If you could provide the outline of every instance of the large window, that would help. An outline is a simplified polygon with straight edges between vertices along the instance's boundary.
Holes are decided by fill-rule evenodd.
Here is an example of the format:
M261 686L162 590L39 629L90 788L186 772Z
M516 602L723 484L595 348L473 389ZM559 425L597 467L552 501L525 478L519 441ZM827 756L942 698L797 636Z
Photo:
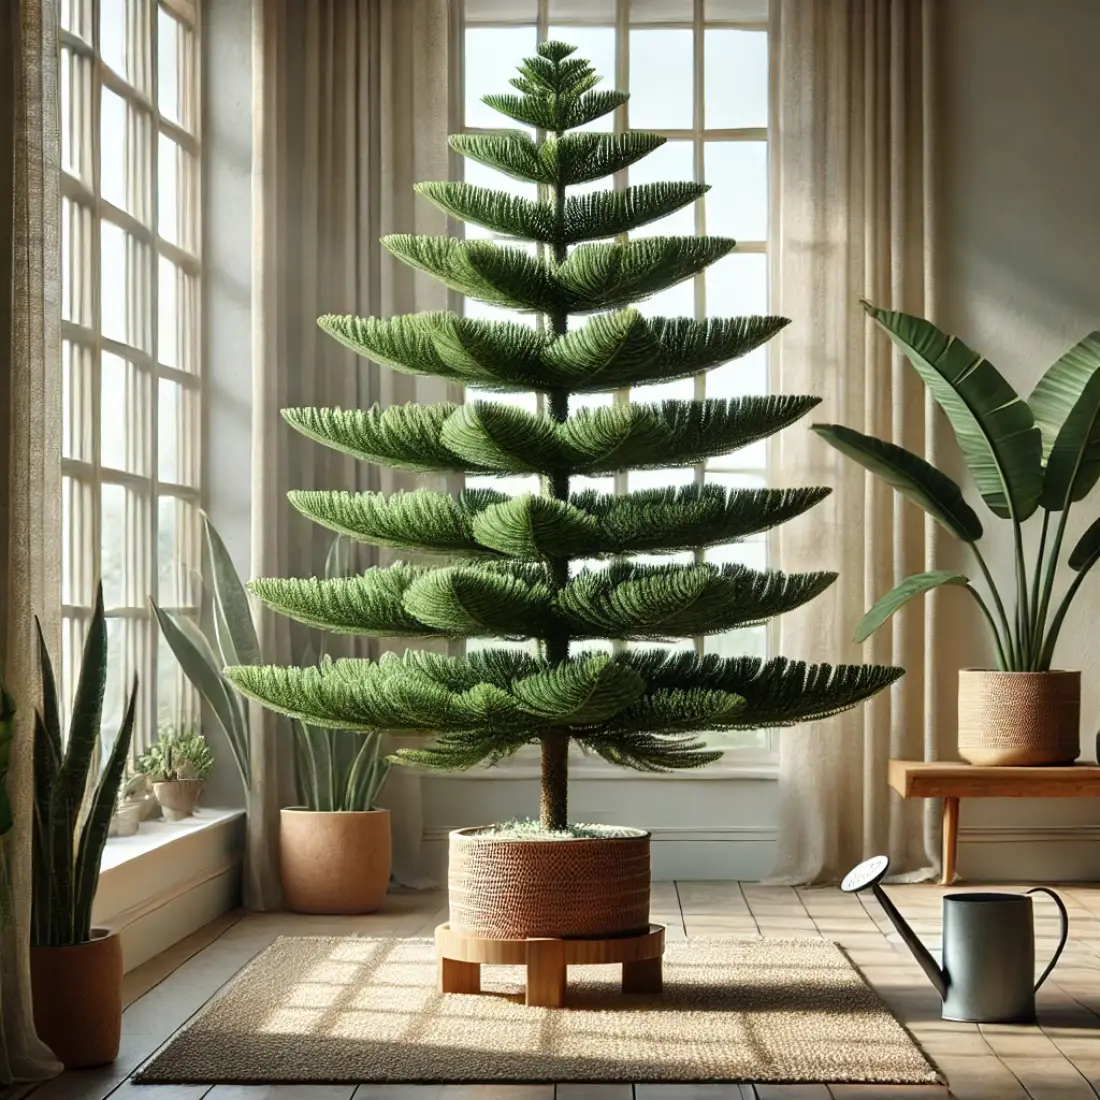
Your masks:
M102 579L109 634L109 677L103 724L109 737L117 730L130 680L136 672L141 682L136 745L145 744L160 725L193 720L196 701L156 629L148 599L194 615L198 603L200 471L199 277L199 0L61 0L60 71L62 148L63 616L62 674L65 698L71 695L97 579Z
M591 124L591 129L651 131L667 138L665 145L613 179L615 187L666 180L700 180L712 189L694 205L637 231L636 235L706 233L737 238L737 250L698 276L639 304L641 313L652 316L729 316L768 313L768 49L765 0L466 0L462 76L465 131L516 126L480 102L483 94L505 90L519 60L534 53L537 42L554 38L574 45L611 87L626 88L632 96L624 108ZM763 442L690 469L632 471L605 478L575 478L575 487L614 492L706 482L727 486L764 486L766 447ZM612 394L575 397L571 407L630 400L726 398L767 392L767 348L701 376ZM769 646L767 626L675 643L702 653L765 655ZM734 545L707 550L699 559L716 563L735 561L763 569L768 563L764 536ZM468 181L535 198L535 185L517 181L464 158L458 168ZM764 731L722 735L718 743L740 751L741 758L770 752L770 739ZM468 478L468 483L518 492L537 491L537 478ZM534 323L530 318L468 300L466 315ZM534 411L536 396L487 394L489 400L512 400ZM492 232L467 224L466 236L492 238ZM603 189L613 182L598 180L575 191ZM693 560L690 554L653 560ZM467 400L482 396L471 388Z

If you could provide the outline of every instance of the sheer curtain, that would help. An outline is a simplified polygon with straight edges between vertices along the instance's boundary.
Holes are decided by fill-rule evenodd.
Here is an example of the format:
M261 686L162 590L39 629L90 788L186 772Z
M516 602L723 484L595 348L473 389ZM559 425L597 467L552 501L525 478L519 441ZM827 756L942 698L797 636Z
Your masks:
M252 576L319 576L331 536L290 509L285 496L290 487L393 491L406 480L392 472L360 463L298 436L281 420L280 408L303 405L366 407L374 403L430 402L461 398L435 379L422 380L386 371L350 353L316 327L316 317L329 312L384 316L447 307L447 290L392 260L377 241L388 232L446 233L446 218L412 194L414 181L447 177L452 21L447 0L254 0L253 320ZM256 707L252 714L252 770L245 886L246 904L262 909L279 905L277 846L279 808L295 801L289 734L279 719ZM383 799L394 813L395 876L411 886L420 883L420 777L395 768ZM276 664L303 659L310 633L265 610L259 612L261 649ZM366 552L360 564L380 562L383 556ZM377 655L377 646L363 645L361 655Z
M845 424L934 458L937 423L918 378L863 315L861 297L888 308L934 317L935 303L930 247L934 237L931 80L934 0L771 0L774 142L773 311L793 319L774 349L773 386L778 393L813 393L824 398L812 420ZM902 665L908 672L889 695L827 722L785 731L781 740L778 881L801 883L835 880L857 861L877 852L889 852L896 872L922 878L937 865L938 805L902 802L886 788L888 757L938 758L953 730L954 668L938 599L913 604L860 649L850 642L863 610L904 576L930 567L937 550L937 531L920 512L807 431L793 428L776 439L772 465L779 478L834 487L833 495L805 518L776 531L773 549L784 570L838 568L842 576L826 595L779 622L778 652L808 660L871 661Z
M59 161L56 6L53 0L18 0L0 5L0 441L0 675L17 704L7 788L15 823L0 844L0 1083L49 1077L61 1070L34 1032L30 995L29 960L33 716L41 691L33 619L38 614L54 653L59 636L61 515L60 250Z

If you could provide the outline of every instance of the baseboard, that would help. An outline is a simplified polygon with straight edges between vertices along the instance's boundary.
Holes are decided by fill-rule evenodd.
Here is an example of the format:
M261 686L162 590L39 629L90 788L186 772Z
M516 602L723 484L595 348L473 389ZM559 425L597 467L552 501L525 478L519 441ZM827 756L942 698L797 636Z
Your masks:
M961 826L959 830L959 844L967 844L1074 843L1096 843L1100 838L1100 825L1078 824L1070 825L996 826Z
M200 817L177 827L153 822L128 843L114 846L105 860L93 909L93 924L117 930L121 936L125 971L130 971L239 904L244 831L244 812L205 810Z

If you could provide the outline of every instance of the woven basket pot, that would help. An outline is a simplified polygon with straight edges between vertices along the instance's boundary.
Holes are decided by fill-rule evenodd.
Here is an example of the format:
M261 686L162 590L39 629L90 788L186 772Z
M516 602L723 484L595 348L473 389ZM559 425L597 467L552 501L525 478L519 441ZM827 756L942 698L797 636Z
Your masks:
M958 723L958 752L965 761L978 766L1033 766L1071 764L1080 754L1080 671L1012 672L966 669L959 672Z
M30 966L35 1030L66 1069L88 1068L108 1064L117 1057L121 1038L123 958L118 933L93 928L91 941L78 945L30 947Z
M650 893L650 833L640 830L597 838L535 839L510 839L482 833L478 828L450 832L449 861L450 930L464 936L492 939L557 938L599 938L639 934L648 930Z
M177 780L154 782L153 787L155 796L167 821L178 821L193 816L204 787L204 781L197 779L177 779Z
M292 806L281 810L279 864L285 904L295 912L313 914L362 914L375 912L381 908L389 884L391 869L391 827L389 810L320 812Z

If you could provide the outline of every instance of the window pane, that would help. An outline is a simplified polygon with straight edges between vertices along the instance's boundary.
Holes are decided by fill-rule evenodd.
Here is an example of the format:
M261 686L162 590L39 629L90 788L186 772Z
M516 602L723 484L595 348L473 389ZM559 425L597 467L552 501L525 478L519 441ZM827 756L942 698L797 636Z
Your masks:
M158 107L162 115L181 126L184 121L181 109L180 94L180 61L182 30L179 23L163 8L158 9L158 46Z
M693 32L689 30L632 30L629 35L630 99L628 107L630 129L691 129L693 124Z
M94 324L91 301L91 211L81 204L63 197L62 203L61 248L62 297L62 319L91 328Z
M759 348L748 355L717 368L706 375L706 397L729 398L752 395L765 395L768 391L767 366L767 349Z
M194 396L190 389L170 379L162 378L159 382L158 413L158 478L161 482L196 486L198 481L198 473L194 459L195 449L194 445L198 434L193 400Z
M705 552L705 559L708 564L719 566L730 564L739 564L758 571L767 569L767 545L765 539L759 538L708 548Z
M127 0L100 0L99 49L104 62L120 76L128 77L130 73L128 64L127 37Z
M117 207L133 213L133 203L129 201L127 185L127 166L129 147L127 136L127 104L122 98L104 87L101 93L100 138L100 184L102 197Z
M616 88L615 30L613 26L603 27L581 26L551 26L548 33L549 39L565 42L578 48L574 56L583 58L591 62L596 74L602 78L599 89L612 89ZM615 112L613 111L579 128L583 130L610 131L614 129Z
M62 457L92 462L92 402L93 384L91 351L69 341L62 342Z
M118 226L105 221L101 223L101 253L100 294L102 314L101 331L105 337L144 350L147 346L147 305L149 289L143 268L146 251L142 245Z
M59 23L62 28L82 38L86 41L91 41L91 0L61 0L59 7Z
M637 303L635 307L644 317L663 317L693 316L695 311L694 302L694 280L690 279Z
M136 606L132 601L137 599L137 578L133 575L135 565L134 542L142 536L141 511L135 494L124 486L108 483L101 486L101 534L100 541L101 569L105 607Z
M632 492L642 490L685 486L693 484L696 478L693 467L679 467L668 469L654 469L632 470L627 474L628 490Z
M91 607L93 602L95 578L95 559L93 539L94 523L94 499L90 485L80 479L64 476L62 480L62 562L61 595L62 603L70 606Z
M628 169L628 183L633 186L667 181L688 182L694 179L694 162L693 143L689 141L668 141L637 162ZM636 238L653 235L695 235L695 203L670 215L632 231L631 237Z
M109 750L122 722L128 693L132 685L133 649L130 644L130 625L123 619L109 617L106 622L108 645L107 673L101 721L102 748Z
M705 178L712 188L705 197L707 234L732 237L742 241L763 241L767 239L768 221L768 199L767 146L765 142L708 142L705 153Z
M60 70L60 125L62 168L67 172L90 183L91 173L87 153L89 142L91 121L88 109L90 97L91 66L89 62L64 46L61 51Z
M670 400L694 400L694 379L689 377L666 382L636 387L631 390L630 398L632 402L660 402Z
M182 188L182 162L183 152L173 140L162 135L157 147L156 176L156 231L167 241L180 245L184 244L184 228L180 222L184 207L180 199Z
M199 575L202 567L197 537L198 525L193 505L177 497L162 495L158 502L157 545L158 579L158 601L165 607L189 607L197 604L197 591L194 578Z
M705 30L704 85L704 121L706 129L722 129L766 127L768 119L768 37L766 32L716 28Z
M494 129L517 128L519 124L480 102L484 94L509 92L512 88L509 82L516 73L516 66L520 58L534 55L536 50L536 30L534 26L511 28L470 28L465 31L465 91L464 100L466 126Z
M713 317L724 317L754 315L765 315L767 311L767 256L759 253L735 253L725 257L707 269L706 282L707 314Z
M147 436L148 430L149 387L147 374L125 359L104 351L101 359L100 442L100 460L103 467L139 474L149 475Z

